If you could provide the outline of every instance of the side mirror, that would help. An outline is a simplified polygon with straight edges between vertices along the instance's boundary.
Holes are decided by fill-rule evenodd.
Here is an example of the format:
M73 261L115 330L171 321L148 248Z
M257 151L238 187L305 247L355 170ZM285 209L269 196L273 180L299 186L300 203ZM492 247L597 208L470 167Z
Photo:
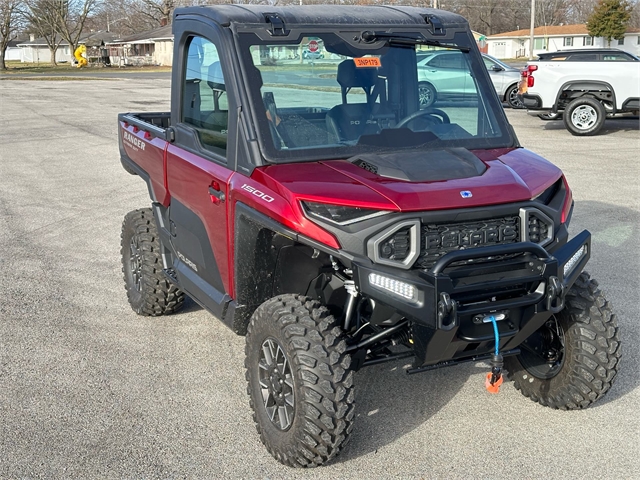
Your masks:
M495 72L499 72L504 70L501 66L494 64L491 68L491 70Z

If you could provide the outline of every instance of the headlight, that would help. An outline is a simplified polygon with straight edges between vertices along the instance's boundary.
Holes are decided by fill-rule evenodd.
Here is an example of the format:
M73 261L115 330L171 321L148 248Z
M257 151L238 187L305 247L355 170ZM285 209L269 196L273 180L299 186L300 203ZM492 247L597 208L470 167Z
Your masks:
M301 203L305 211L308 216L315 217L328 222L340 225L348 225L360 221L389 213L388 211L381 211L357 207L351 207L303 201Z
M401 222L390 227L372 237L367 243L367 254L375 263L393 266L405 269L409 269L418 257L420 252L420 231L421 225L420 220L415 219Z
M519 212L522 226L521 241L529 241L544 246L550 243L554 238L554 229L553 220L539 210L534 208L521 208Z

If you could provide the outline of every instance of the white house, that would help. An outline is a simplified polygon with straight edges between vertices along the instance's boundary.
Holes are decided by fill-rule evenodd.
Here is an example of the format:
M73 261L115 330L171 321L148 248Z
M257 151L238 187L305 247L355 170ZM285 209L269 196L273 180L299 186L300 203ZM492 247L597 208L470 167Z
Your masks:
M51 59L51 54L48 46L44 38L36 38L32 33L28 41L17 42L20 54L17 59L24 63L50 63ZM110 40L116 38L115 34L100 31L98 32L92 32L82 36L79 40L78 44L85 44L87 48L96 50ZM61 40L58 36L59 46L56 52L56 63L70 63L74 62L74 56L67 41ZM88 51L86 56L91 60L91 56L99 55L99 53Z
M10 40L7 47L5 54L5 61L21 61L21 50L18 46L21 42L21 40Z
M21 62L34 63L51 63L51 53L47 44L44 38L35 38L35 35L31 34L29 41L20 42L17 46L21 49ZM56 40L60 42L59 46L55 54L56 63L60 63L71 62L73 57L68 43L65 41L59 38Z
M609 46L603 37L590 37L585 24L577 24L575 25L543 26L534 28L534 54L570 49L614 47L636 55L640 55L640 29L628 29L622 40L612 40ZM512 58L529 57L530 32L527 28L493 35L487 37L488 54L498 58Z
M153 30L121 38L107 43L112 65L171 65L173 53L173 37L170 24Z

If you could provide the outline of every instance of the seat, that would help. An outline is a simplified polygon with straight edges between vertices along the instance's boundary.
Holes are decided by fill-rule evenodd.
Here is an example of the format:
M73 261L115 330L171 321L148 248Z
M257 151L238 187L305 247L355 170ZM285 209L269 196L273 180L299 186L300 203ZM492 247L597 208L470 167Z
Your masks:
M334 107L329 111L326 118L328 130L342 141L355 141L362 135L379 133L380 128L377 121L373 118L374 114L381 113L381 106L374 102L378 96L376 92L378 83L385 81L378 78L377 68L357 68L353 60L349 59L339 63L337 71L337 81L341 87L342 99L342 104ZM352 88L362 88L366 95L366 102L348 104L347 95Z
M212 90L214 108L211 114L209 114L204 122L204 128L220 132L226 132L228 127L228 110L222 110L220 107L220 99L226 92L225 83L221 67L220 62L214 62L208 67L207 84Z

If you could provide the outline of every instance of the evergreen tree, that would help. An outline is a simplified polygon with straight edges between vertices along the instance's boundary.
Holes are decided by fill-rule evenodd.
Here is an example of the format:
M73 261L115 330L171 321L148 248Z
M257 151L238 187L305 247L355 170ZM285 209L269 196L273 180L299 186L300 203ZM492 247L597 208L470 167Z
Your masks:
M594 37L602 37L606 39L609 46L612 39L619 39L623 38L628 23L631 17L632 5L626 0L600 0L593 13L589 18L586 25L590 35Z

